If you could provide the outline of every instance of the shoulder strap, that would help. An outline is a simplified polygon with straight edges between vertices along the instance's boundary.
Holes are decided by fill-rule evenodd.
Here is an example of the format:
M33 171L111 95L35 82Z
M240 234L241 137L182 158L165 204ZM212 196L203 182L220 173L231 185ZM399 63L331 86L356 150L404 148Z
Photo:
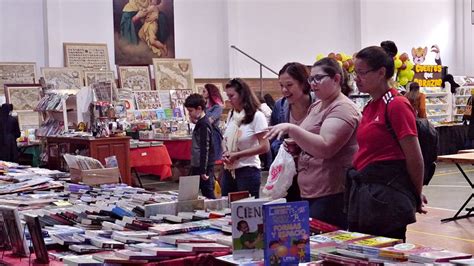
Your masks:
M388 130L394 139L398 141L398 140L391 124L388 113L388 104L393 100L396 95L394 95L390 92L392 91L387 91L382 97L383 100L385 104L385 113L384 113L386 125L387 130Z

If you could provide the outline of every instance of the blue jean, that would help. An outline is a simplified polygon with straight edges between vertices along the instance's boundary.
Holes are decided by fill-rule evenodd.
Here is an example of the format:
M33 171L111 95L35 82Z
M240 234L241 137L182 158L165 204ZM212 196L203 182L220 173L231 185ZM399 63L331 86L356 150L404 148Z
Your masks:
M214 165L208 165L206 169L206 174L210 177L206 180L200 179L200 183L199 185L202 195L210 199L215 199L214 186L215 186L214 181L215 180L214 173ZM199 168L197 167L191 167L190 175L199 175Z
M256 198L258 198L260 189L261 181L261 172L259 168L253 167L243 167L241 168L235 169L235 180L232 176L230 171L226 170L224 172L221 182L222 195L227 196L229 192L246 191Z
M339 193L318 198L304 198L302 199L308 201L309 205L310 217L317 219L322 221L339 227L344 230L348 228L347 215L343 212L344 204L344 193Z

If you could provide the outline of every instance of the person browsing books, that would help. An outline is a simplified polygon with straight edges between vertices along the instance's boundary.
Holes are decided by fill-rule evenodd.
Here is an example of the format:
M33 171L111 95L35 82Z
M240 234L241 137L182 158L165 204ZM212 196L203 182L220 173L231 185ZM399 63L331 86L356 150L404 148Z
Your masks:
M200 187L202 195L213 200L215 198L214 189L214 161L215 163L214 154L214 145L212 139L212 127L204 111L207 104L201 94L192 94L186 98L184 105L188 112L191 122L195 123L195 126L192 135L191 166L190 175L200 175Z
M222 133L220 127L220 120L222 115L224 102L220 92L218 88L213 84L204 84L204 87L201 93L206 101L206 114L212 126L213 132L212 138L215 150L215 160L221 160L222 156Z
M341 228L347 228L347 218L343 211L344 203L344 189L346 172L351 166L353 156L357 150L357 145L355 134L360 118L360 114L355 104L346 96L342 92L343 83L345 80L343 71L336 59L324 58L315 63L311 69L311 75L308 79L312 90L318 99L309 108L308 113L299 126L292 123L283 123L269 127L269 131L264 137L270 139L275 137L279 138L288 134L299 148L290 150L285 142L286 147L288 151L298 157L297 170L298 174L297 179L302 199L309 202L309 211L310 217L335 225Z
M18 120L11 115L13 108L13 104L2 104L0 110L0 144L2 148L0 150L0 160L5 161L13 162L17 162L18 158L18 151L16 139L20 137L21 134Z
M261 163L258 155L263 154L269 151L269 144L268 140L263 138L264 131L267 127L267 122L265 116L259 109L260 104L255 94L242 79L236 78L229 81L225 86L227 95L232 106L232 108L228 114L227 125L224 135L224 151L223 155L224 169L224 173L222 179L222 195L227 196L229 192L244 191L249 191L252 196L259 197L260 186L261 182Z
M279 80L281 91L283 97L276 101L271 117L269 125L272 126L282 123L290 123L298 125L304 120L308 113L308 109L315 100L314 96L311 92L311 85L307 82L309 75L309 71L308 67L300 63L294 62L286 63L279 72ZM286 196L287 201L297 201L301 200L299 189L296 176L295 176ZM273 159L277 156L278 152L283 140L278 138L271 139L271 147Z
M415 119L415 113L407 98L397 95L397 90L389 86L388 82L394 74L394 60L383 48L376 46L371 46L360 50L355 57L355 80L359 91L370 94L371 99L363 110L363 116L357 134L357 140L359 148L354 158L354 168L348 172L347 199L349 230L370 234L401 239L405 240L407 225L416 221L415 212L425 213L422 203L427 201L422 195L423 175L423 159L417 136L417 129ZM390 122L390 129L386 124Z

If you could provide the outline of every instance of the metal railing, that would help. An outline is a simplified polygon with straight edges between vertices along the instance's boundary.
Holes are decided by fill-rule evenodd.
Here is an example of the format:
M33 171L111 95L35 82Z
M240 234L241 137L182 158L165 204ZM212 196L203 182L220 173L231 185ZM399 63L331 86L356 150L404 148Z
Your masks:
M229 46L233 49L237 50L239 52L244 55L258 64L259 64L260 74L260 96L263 96L263 68L264 68L278 76L278 73L267 66L256 59L240 49L234 45Z

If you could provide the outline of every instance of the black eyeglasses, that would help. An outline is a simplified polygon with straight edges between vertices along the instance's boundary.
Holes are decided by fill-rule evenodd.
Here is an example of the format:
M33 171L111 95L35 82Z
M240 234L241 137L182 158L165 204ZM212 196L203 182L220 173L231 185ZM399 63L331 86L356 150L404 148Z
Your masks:
M371 70L363 71L354 71L355 76L358 77L362 77L366 76L369 73L376 70L377 69L369 69Z
M233 87L238 86L240 89L241 85L240 80L239 78L234 78L230 80L229 80L227 84L226 83L226 88L231 87Z
M329 76L331 75L325 74L321 75L315 74L317 75L310 76L307 80L309 84L316 84L314 85L321 83L324 78Z

